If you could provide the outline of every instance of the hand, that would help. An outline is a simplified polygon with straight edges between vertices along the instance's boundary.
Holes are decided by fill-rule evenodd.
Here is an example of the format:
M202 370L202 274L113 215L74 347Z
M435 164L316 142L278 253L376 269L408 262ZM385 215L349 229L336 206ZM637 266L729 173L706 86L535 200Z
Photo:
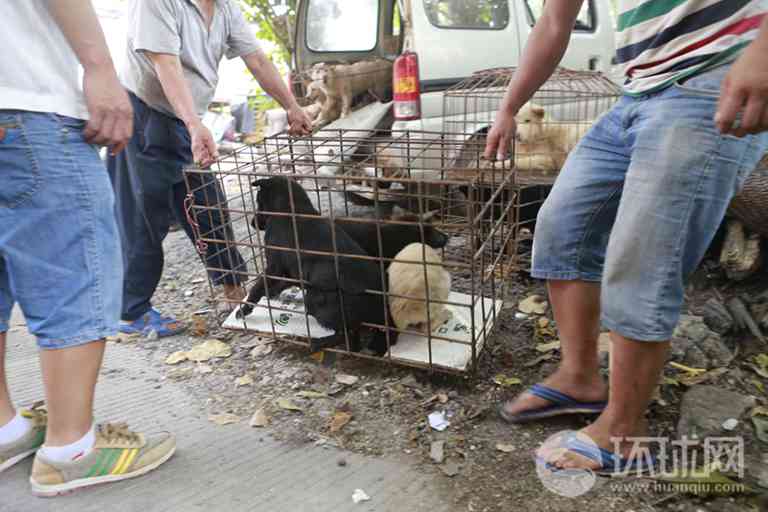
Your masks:
M208 168L219 157L217 145L210 131L199 121L198 121L189 127L191 141L191 147L195 164L201 168Z
M490 161L497 160L506 160L509 156L509 145L516 133L517 127L514 115L511 111L502 108L498 113L491 129L488 134L486 146L484 155L485 159Z
M312 121L304 110L297 106L287 111L287 115L289 124L289 133L292 135L310 135L312 131Z
M110 65L101 67L85 69L83 83L86 103L90 118L85 127L84 132L85 140L90 143L109 147L111 155L116 155L126 147L132 135L133 129L133 110L127 94L117 78L114 68Z
M765 49L759 48L757 42L751 45L733 65L723 82L715 122L721 133L734 135L740 137L768 130L768 60L765 56ZM737 126L735 122L739 113L742 113L741 121Z

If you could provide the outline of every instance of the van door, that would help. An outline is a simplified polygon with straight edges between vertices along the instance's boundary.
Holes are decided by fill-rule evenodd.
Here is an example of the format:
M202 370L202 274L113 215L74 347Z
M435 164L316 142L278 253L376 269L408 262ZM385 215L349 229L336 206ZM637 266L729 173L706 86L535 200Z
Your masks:
M561 63L563 67L576 70L590 70L610 73L612 60L615 52L614 25L608 0L585 0L573 30L569 46ZM521 18L523 24L521 31L527 39L535 24L542 14L546 0L521 0L524 14Z

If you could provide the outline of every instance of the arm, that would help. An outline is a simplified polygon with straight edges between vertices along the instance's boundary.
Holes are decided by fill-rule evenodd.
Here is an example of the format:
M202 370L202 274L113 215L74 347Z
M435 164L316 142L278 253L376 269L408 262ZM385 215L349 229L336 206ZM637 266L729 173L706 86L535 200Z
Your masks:
M768 15L762 24L757 38L747 48L741 56L733 65L722 85L721 95L715 120L720 131L725 134L730 134L740 137L768 130L768 57ZM734 126L739 113L743 113L739 126Z
M543 13L530 35L517 70L510 83L493 126L489 134L485 154L486 159L506 159L509 143L516 130L514 118L518 111L546 81L553 73L566 51L572 30L584 0L549 0L545 5Z
M282 79L277 69L269 58L262 51L258 50L243 57L243 61L266 93L275 98L286 111L291 128L292 134L307 134L311 132L311 121L305 112L301 109L292 93Z
M147 56L153 64L164 92L176 114L184 123L190 134L192 145L193 158L196 164L204 168L212 164L218 156L217 146L209 130L203 125L196 112L192 95L188 85L183 75L181 63L177 55L144 51Z
M129 98L119 82L99 23L91 3L78 0L57 0L47 2L48 10L72 48L84 69L83 89L90 118L84 132L86 140L90 143L110 146L112 154L120 152L127 144L132 134L133 114Z

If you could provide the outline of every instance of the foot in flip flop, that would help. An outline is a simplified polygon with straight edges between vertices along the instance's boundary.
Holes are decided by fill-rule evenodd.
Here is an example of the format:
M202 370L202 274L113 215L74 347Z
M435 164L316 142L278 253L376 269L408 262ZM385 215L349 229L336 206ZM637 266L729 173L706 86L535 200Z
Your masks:
M590 470L600 476L642 475L654 471L657 461L654 455L645 447L639 446L630 440L618 444L619 453L615 452L616 446L608 436L604 438L594 433L590 435L590 430L601 430L593 425L580 431L564 433L547 441L536 453L536 464L545 465L550 471L569 470ZM647 426L643 421L642 432L647 432ZM638 433L630 437L636 437L642 435ZM599 439L599 445L595 438Z
M576 414L600 414L606 406L607 388L598 374L588 382L578 382L556 373L542 384L536 384L523 393L514 400L502 403L499 409L500 416L506 421L512 423L520 423L548 418L561 415Z
M119 329L121 333L128 334L138 334L147 335L154 330L159 338L171 336L182 333L187 328L180 322L172 317L164 316L159 312L153 308L136 320L128 322L121 322Z

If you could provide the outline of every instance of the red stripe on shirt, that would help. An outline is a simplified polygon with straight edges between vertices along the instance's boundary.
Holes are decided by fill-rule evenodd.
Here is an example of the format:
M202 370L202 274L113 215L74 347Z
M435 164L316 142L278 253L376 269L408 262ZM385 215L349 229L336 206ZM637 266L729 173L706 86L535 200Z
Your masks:
M766 16L766 12L752 17L747 18L728 26L706 38L696 42L665 58L660 60L634 66L626 71L626 75L630 77L635 71L654 67L656 66L702 47L722 37L730 35L739 35L760 27L763 20Z

